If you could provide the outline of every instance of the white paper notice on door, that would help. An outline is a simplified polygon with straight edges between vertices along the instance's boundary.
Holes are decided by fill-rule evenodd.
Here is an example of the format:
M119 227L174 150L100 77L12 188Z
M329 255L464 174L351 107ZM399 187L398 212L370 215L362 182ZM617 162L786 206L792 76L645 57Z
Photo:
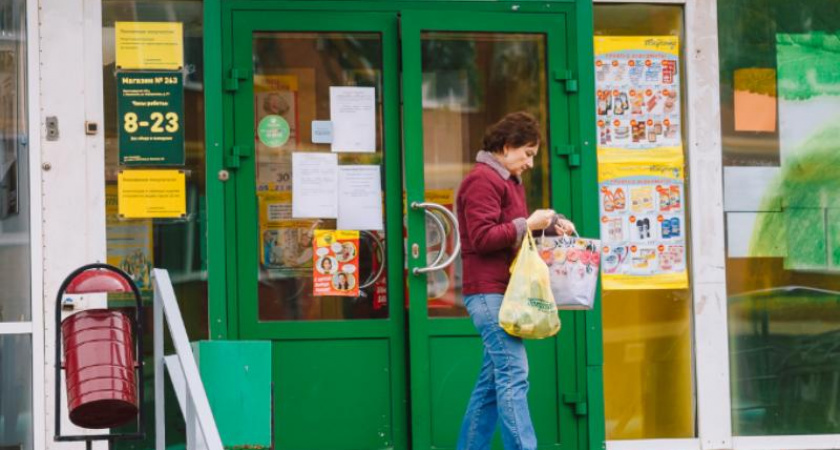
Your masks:
M343 230L383 230L382 213L382 201L380 167L376 165L352 165L348 166L339 166L339 191L337 228Z
M338 214L337 201L338 175L338 168L337 155L330 153L312 153L294 152L292 156L292 212L293 218L336 218Z
M333 131L332 152L362 152L371 153L376 151L375 89L371 87L340 87L332 86L330 90L330 108Z

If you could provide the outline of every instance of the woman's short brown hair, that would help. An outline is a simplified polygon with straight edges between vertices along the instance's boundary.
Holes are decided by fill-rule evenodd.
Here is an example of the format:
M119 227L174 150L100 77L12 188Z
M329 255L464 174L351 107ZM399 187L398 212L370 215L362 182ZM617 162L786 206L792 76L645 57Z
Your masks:
M534 116L523 111L506 114L501 120L487 128L483 141L483 150L496 153L502 152L506 144L512 147L520 147L528 145L539 145L541 141L540 125Z

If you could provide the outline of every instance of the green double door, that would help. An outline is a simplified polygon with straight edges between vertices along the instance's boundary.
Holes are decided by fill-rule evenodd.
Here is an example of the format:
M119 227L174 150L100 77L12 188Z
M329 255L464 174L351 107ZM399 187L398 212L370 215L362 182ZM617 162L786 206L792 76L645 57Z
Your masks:
M226 166L230 177L225 188L229 317L232 338L273 341L276 448L284 450L454 449L461 420L482 359L482 344L464 307L454 201L461 181L472 167L486 127L509 111L527 110L539 118L546 138L534 170L525 177L530 208L549 207L572 215L574 156L566 156L574 131L570 112L573 87L567 79L572 66L567 14L437 11L370 12L230 10L224 32ZM583 449L586 431L585 338L581 313L562 313L563 328L556 338L528 343L531 387L529 401L541 449Z

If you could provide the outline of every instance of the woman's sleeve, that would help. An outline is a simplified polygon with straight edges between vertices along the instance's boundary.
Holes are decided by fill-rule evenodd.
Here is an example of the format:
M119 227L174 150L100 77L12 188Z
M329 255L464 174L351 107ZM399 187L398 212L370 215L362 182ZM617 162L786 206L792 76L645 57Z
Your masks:
M509 222L501 222L502 212L501 206L503 194L486 179L478 178L464 188L468 191L463 201L465 224L472 248L480 254L488 253L513 247L520 243L525 233L526 221L523 217Z

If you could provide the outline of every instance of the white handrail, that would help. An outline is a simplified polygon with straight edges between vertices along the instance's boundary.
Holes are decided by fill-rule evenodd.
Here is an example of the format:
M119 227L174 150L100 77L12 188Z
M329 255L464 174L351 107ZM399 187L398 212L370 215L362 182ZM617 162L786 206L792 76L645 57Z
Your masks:
M221 439L214 419L193 353L190 346L185 327L168 273L165 269L153 269L154 303L154 351L155 373L155 408L156 450L165 450L164 381L164 369L166 365L163 352L163 336L164 316L178 359L168 358L170 366L175 361L178 367L173 367L169 374L175 378L180 371L186 392L184 403L181 406L187 426L187 449L190 450L200 445L209 450L223 450ZM198 430L198 436L193 432Z

